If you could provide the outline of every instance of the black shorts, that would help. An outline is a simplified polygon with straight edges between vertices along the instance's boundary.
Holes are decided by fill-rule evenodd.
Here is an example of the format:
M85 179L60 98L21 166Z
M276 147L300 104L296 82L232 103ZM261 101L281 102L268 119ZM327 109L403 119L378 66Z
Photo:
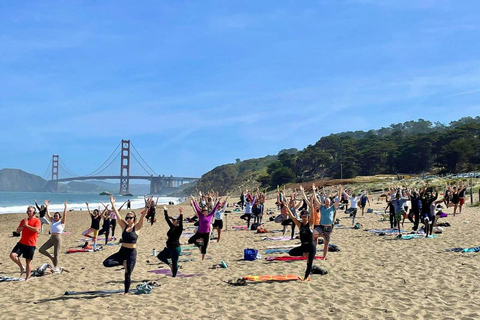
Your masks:
M34 252L36 248L35 246L30 246L18 243L17 243L15 247L13 248L12 253L16 253L18 256L19 257L23 255L24 258L28 260L33 260Z
M223 229L223 220L218 220L216 219L213 224L213 228L218 228Z

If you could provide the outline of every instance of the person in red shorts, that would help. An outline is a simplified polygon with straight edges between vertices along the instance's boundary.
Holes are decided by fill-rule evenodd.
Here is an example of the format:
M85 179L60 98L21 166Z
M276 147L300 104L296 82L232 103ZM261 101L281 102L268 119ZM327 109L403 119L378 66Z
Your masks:
M28 217L21 221L17 229L17 233L21 233L21 239L13 249L9 257L20 267L20 274L26 273L25 282L30 278L32 268L31 263L32 262L37 242L38 234L41 228L41 223L39 219L35 217L35 208L32 206L28 206L27 211ZM26 271L19 258L22 254L26 261Z

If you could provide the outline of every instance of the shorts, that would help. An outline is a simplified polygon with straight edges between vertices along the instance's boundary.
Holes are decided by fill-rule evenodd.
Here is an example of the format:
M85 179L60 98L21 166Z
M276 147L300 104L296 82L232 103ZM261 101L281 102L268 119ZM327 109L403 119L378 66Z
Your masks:
M223 229L223 220L218 220L216 218L213 224L213 228L218 228Z
M320 226L315 226L315 228L314 230L318 232L320 236L321 236L324 238L327 243L331 240L330 239L333 228L334 227L330 226L318 225ZM330 229L330 231L327 230Z
M465 198L460 198L459 200L459 204L462 205L465 203Z
M400 221L402 219L406 212L404 210L400 210L400 211L395 213L394 216L394 217L396 221Z
M18 256L19 257L23 255L24 258L28 260L33 260L34 252L36 248L35 246L30 246L19 243L18 242L14 248L13 247L12 253L16 253Z

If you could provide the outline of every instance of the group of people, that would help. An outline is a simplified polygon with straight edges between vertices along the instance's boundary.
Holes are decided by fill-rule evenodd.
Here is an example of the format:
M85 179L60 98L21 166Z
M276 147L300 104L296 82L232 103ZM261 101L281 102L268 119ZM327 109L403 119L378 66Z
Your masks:
M438 207L443 203L448 207L454 207L453 217L457 214L457 207L460 213L465 200L465 192L468 185L461 182L459 186L455 185L447 185L443 197L441 198L437 187L431 187L427 182L423 188L411 188L407 186L391 186L383 194L386 200L387 204L385 212L388 210L390 218L390 228L398 228L398 236L401 237L401 229L404 225L405 219L408 218L413 224L412 230L417 232L421 221L424 226L425 237L432 236L434 227L438 224L436 223L443 213Z
M313 183L307 192L301 185L298 191L294 190L287 199L284 190L277 189L277 204L280 214L272 220L282 224L285 232L288 225L292 228L291 238L295 238L295 228L299 229L300 246L292 249L289 254L293 256L305 256L307 264L303 280L309 279L312 269L319 237L323 239L323 260L327 259L328 249L331 237L336 221L336 215L340 205L349 212L354 225L358 207L362 208L362 216L369 200L366 190L356 195L351 189L343 190L343 186L318 188ZM138 217L135 211L128 210L123 220L120 211L127 201L117 208L114 197L110 195L110 204L102 204L104 208L101 213L98 208L91 211L87 201L87 211L91 220L90 227L82 234L93 238L93 249L96 249L98 235L105 234L105 244L107 244L111 230L113 238L117 223L122 230L120 250L104 260L103 265L107 267L124 266L125 271L124 286L125 293L130 292L131 276L136 263L136 245L140 231L146 218L153 226L158 199L145 198L145 207ZM454 216L458 208L460 214L465 195L466 184L447 186L444 197L440 199L437 188L428 187L428 182L422 189L392 186L384 193L390 212L390 220L391 228L398 228L399 236L406 216L413 224L413 230L417 231L421 220L423 222L426 236L431 235L439 216L435 206L441 203L454 207ZM67 204L65 200L63 213L55 212L52 217L49 210L50 201L45 201L40 207L35 200L35 205L27 208L27 217L21 221L16 231L22 237L10 254L11 259L19 266L21 274L26 273L25 280L29 280L32 269L32 261L37 243L39 233L43 232L43 225L50 225L50 238L40 247L39 252L49 258L52 262L54 271L58 268L58 261L67 214ZM187 221L195 222L198 228L193 236L187 242L198 247L204 260L213 230L217 230L217 240L220 242L228 196L223 201L218 193L211 192L206 194L199 193L198 198L192 196L190 202L194 216ZM178 276L178 262L181 251L180 238L183 232L184 212L180 206L178 215L168 216L168 208L164 205L164 217L168 228L165 248L157 254L158 259L169 266L173 277ZM242 191L239 207L243 206L245 211L241 218L246 220L249 229L252 216L255 224L261 225L264 209L265 194L258 190L254 192ZM20 256L25 257L25 266L21 263ZM40 219L34 216L38 207ZM48 250L53 246L53 255ZM100 229L102 218L104 223Z
M19 241L10 254L10 258L20 267L20 274L25 274L25 280L30 279L32 268L32 262L38 239L38 233L42 231L43 224L50 224L50 238L40 247L39 252L47 256L52 262L54 271L58 271L58 261L59 251L61 247L61 236L65 227L67 211L67 203L65 200L63 216L60 212L55 212L52 217L49 211L49 201L45 201L40 209L42 221L35 217L36 209L34 206L29 206L26 211L27 217L21 221L16 231L21 237ZM48 251L52 246L54 247L53 256ZM20 259L21 255L25 260L25 267L22 263ZM39 206L35 200L36 207Z

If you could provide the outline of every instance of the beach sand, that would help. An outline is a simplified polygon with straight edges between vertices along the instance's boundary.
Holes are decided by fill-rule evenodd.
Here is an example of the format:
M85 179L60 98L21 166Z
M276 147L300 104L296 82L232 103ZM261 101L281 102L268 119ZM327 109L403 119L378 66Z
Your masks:
M132 289L143 280L154 281L161 285L146 295L64 295L65 291L122 290L124 277L122 268L104 268L101 261L119 250L119 245L107 246L100 252L66 254L66 249L80 245L81 233L90 226L90 218L86 212L68 212L66 231L71 233L63 236L63 246L59 265L69 270L68 273L33 278L27 282L1 282L0 290L1 319L33 318L38 319L80 319L89 318L112 319L235 319L480 319L479 286L480 254L448 252L444 249L455 247L472 247L480 245L478 207L465 206L462 214L452 217L453 208L445 211L450 215L440 220L452 224L434 239L396 240L394 236L378 236L364 230L374 228L389 228L388 221L378 221L382 216L370 213L356 220L362 224L362 229L334 229L331 242L340 248L341 252L329 252L327 261L315 261L314 264L328 271L327 275L312 275L311 282L251 283L245 286L230 286L225 282L249 275L278 275L295 274L303 277L306 261L284 262L266 262L264 250L268 247L298 244L299 240L283 241L260 241L263 236L279 237L281 233L258 234L253 231L232 231L232 225L245 225L237 213L229 213L226 222L229 231L224 231L220 242L211 241L206 255L212 260L201 261L199 250L191 250L192 255L180 258L195 258L196 261L180 262L182 274L203 274L195 277L173 278L147 272L151 270L168 268L152 256L152 249L163 250L167 228L161 207L157 207L157 223L152 226L146 224L139 234L137 262L132 277ZM18 276L18 268L8 257L19 238L9 237L26 213L0 215L0 233L4 239L0 252L0 276ZM262 256L258 261L243 261L244 248L256 248ZM50 261L36 250L33 262L35 268ZM340 210L337 216L345 227L350 227L351 219ZM281 230L281 226L273 222L266 222L267 230ZM219 264L224 259L229 268L209 269L214 264ZM37 249L48 239L49 235L40 234ZM372 208L384 210L385 204L374 200ZM274 209L274 200L267 200L266 209ZM176 206L168 208L171 216L179 211ZM187 216L193 215L192 209L184 205ZM411 231L412 225L407 219L404 229ZM116 236L120 236L121 230L117 225Z

